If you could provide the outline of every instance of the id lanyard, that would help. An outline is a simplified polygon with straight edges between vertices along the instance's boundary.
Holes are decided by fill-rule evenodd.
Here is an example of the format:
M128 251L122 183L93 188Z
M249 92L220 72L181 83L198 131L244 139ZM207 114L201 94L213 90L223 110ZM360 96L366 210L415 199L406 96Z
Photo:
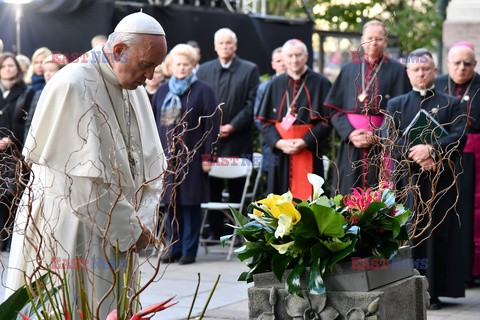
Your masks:
M383 57L381 61L378 65L377 68L373 71L374 73L366 87L365 86L365 66L366 62L364 61L362 62L361 69L362 87L362 91L360 95L358 95L358 100L362 103L364 102L367 96L367 93L373 83L373 82L377 76L383 63Z
M297 100L305 85L305 83L307 79L307 77L306 76L300 87L297 93L290 103L289 99L290 101L289 96L288 88L287 86L286 95L287 107L287 111L286 115L291 114L292 108L292 107L295 103L296 99ZM295 116L296 118L296 113Z

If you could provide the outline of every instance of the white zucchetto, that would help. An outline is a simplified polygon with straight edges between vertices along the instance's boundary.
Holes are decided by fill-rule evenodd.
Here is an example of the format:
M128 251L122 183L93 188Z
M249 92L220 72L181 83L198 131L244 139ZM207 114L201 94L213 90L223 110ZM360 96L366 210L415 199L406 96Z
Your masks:
M165 35L164 30L158 21L153 17L142 12L136 12L125 17L119 22L114 31L115 32L131 33L150 34L161 35Z

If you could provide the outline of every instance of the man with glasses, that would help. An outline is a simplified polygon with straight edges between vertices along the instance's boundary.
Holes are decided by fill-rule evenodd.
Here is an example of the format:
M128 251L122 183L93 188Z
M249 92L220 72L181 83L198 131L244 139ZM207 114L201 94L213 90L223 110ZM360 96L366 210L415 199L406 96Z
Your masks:
M480 278L480 76L474 69L477 63L473 45L467 42L463 41L453 45L449 51L447 59L448 74L437 77L435 84L438 89L461 100L462 111L468 116L466 129L467 141L462 154L462 165L464 172L459 178L459 188L461 189L459 203L459 212L465 218L462 223L470 227L467 237L469 256L467 270L467 279L471 282L478 282Z
M333 184L334 192L338 190L341 194L351 193L351 188L357 187L367 188L378 184L382 161L380 147L374 145L373 130L381 124L383 119L382 110L384 110L389 99L409 91L410 87L403 65L385 56L384 52L388 42L386 29L383 23L373 19L364 25L361 40L364 53L357 52L350 63L343 66L325 101L325 106L331 108L331 121L333 126L339 134L341 142L336 161L339 170L334 170Z

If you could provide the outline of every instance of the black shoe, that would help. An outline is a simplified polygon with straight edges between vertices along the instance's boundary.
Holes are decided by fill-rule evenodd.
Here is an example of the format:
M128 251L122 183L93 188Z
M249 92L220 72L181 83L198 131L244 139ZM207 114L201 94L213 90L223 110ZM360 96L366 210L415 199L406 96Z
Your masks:
M182 256L179 260L179 264L182 265L191 264L195 262L195 257L189 256Z
M181 256L181 253L175 254L168 253L162 260L162 263L172 263L177 261L180 260Z
M442 304L438 297L434 297L430 299L430 305L428 309L431 310L438 310L442 308Z

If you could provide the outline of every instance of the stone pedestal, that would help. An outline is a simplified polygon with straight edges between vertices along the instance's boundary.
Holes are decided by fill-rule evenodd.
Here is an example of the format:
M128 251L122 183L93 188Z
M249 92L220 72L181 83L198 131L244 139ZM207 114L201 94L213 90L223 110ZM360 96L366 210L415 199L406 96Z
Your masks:
M279 320L302 319L341 319L352 320L356 319L377 320L388 320L393 319L397 320L426 319L426 308L429 300L427 291L428 283L425 277L420 276L416 270L414 275L367 292L337 291L328 291L328 295L308 295L304 292L305 299L288 294L284 288L284 284L279 282L272 273L259 274L254 276L255 285L248 290L249 302L249 318L261 320L271 319Z
M443 56L445 57L443 63L443 70L447 73L446 60L448 51L454 43L461 41L467 41L471 43L475 46L477 53L480 46L480 34L478 31L480 28L480 2L469 0L451 0L447 6L446 19L443 25L443 35L442 39L443 43ZM480 64L477 64L475 71L480 72ZM479 60L478 53L477 55L477 60Z

